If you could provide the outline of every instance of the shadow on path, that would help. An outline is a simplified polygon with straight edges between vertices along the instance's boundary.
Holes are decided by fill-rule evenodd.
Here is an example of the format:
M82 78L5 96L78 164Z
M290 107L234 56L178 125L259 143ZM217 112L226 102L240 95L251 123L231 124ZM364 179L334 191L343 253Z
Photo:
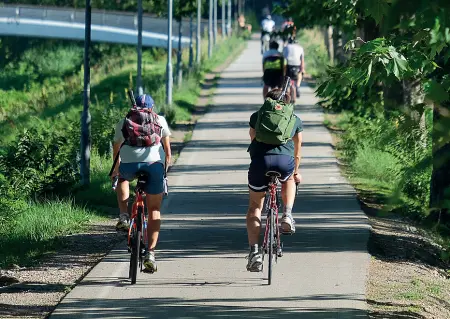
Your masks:
M367 313L361 310L344 308L329 308L325 309L304 307L283 308L278 305L287 299L283 298L240 299L222 299L218 298L192 299L164 298L152 297L126 300L122 299L118 300L99 299L95 301L95 307L85 309L85 300L69 302L61 305L60 309L66 308L67 315L54 315L50 318L70 318L70 312L81 313L88 318L112 318L116 317L127 318L242 318L294 318L317 319L348 318L367 318ZM304 297L291 298L291 302L300 300L306 302L320 300L336 300L354 298L354 296L340 295L316 295ZM253 302L256 300L260 305L251 307L245 302Z

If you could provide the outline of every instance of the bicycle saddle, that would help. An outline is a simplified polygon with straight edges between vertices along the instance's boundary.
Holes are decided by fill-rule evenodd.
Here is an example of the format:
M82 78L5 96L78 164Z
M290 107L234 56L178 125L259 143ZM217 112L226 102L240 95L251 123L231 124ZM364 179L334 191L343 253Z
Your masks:
M267 171L265 175L269 177L281 177L281 174L279 172L275 171Z
M138 182L136 183L144 185L147 183L148 178L148 174L144 172L138 172L137 175Z

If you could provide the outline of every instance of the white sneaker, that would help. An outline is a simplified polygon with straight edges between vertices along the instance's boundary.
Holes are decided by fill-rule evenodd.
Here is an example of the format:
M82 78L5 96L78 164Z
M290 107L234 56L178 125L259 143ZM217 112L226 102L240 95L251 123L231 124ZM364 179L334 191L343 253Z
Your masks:
M127 214L123 213L121 214L120 214L118 223L116 225L116 230L128 231L130 226L129 215Z
M295 232L295 221L292 216L291 214L283 214L282 218L281 219L281 229L283 234L294 234Z
M251 272L261 272L262 270L262 257L260 253L259 252L253 253L255 252L251 252L248 257L247 270Z

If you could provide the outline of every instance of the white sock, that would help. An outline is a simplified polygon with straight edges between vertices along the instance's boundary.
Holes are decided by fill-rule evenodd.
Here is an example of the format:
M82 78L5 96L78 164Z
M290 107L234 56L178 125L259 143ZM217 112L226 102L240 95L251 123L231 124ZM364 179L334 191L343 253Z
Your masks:
M292 209L294 209L290 206L285 206L284 209L283 215L291 215L292 213Z

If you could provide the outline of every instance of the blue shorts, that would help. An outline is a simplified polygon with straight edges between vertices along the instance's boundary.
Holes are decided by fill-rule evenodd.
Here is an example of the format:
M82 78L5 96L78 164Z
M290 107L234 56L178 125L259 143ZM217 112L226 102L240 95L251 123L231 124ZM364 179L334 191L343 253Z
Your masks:
M293 157L288 155L264 155L266 156L252 158L249 169L248 174L248 185L251 190L257 192L263 192L267 191L270 178L265 174L269 171L275 171L282 175L278 178L281 183L286 182L292 175L294 171L295 167L295 162Z
M163 193L164 189L164 166L162 163L158 162L150 164L143 162L138 163L120 163L119 170L119 174L120 178L125 180L130 181L134 180L137 176L137 172L143 172L147 174L148 178L144 191L148 194L155 195Z

